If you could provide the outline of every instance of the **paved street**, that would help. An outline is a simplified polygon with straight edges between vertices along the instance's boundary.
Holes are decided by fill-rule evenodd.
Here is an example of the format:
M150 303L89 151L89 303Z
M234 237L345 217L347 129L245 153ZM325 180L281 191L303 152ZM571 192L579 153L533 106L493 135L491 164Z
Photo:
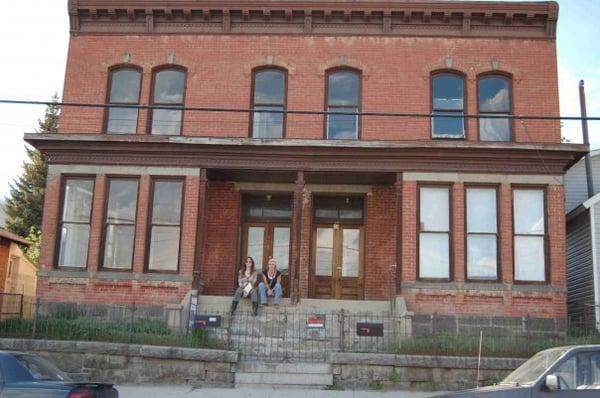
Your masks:
M288 390L280 389L266 389L251 388L229 389L218 389L206 388L192 389L186 386L117 386L121 398L194 398L198 397L207 398L213 397L224 398L280 398L282 397L289 398L386 398L390 397L401 398L423 398L431 396L434 393L407 392L403 391L335 391L313 390L307 389L303 390L297 389Z

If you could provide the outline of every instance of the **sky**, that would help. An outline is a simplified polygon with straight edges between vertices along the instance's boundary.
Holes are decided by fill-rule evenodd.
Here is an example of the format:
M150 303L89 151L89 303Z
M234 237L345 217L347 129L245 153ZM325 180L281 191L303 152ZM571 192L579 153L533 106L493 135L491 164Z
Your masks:
M55 92L61 95L64 81L64 73L68 48L68 27L67 0L5 0L0 18L0 52L3 60L0 64L0 99L49 100ZM557 45L558 51L560 103L562 116L580 116L578 87L579 80L585 79L588 116L600 116L600 0L559 0L560 8ZM26 158L22 133L35 131L38 118L43 117L45 106L10 105L0 104L0 199L9 194L9 183L21 173L23 162ZM581 123L576 120L563 123L563 136L572 142L581 142ZM590 139L593 149L600 148L600 122L590 122Z

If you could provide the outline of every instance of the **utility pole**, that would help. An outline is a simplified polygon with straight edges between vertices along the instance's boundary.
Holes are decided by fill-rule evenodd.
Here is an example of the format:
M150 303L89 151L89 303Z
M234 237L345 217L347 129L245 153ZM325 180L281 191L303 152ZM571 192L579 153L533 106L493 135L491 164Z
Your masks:
M581 111L581 117L583 136L583 142L585 145L589 145L589 138L587 116L585 93L585 87L584 82L582 79L579 84L579 91ZM594 197L594 189L592 171L591 159L589 153L585 157L585 163L587 183L588 198Z

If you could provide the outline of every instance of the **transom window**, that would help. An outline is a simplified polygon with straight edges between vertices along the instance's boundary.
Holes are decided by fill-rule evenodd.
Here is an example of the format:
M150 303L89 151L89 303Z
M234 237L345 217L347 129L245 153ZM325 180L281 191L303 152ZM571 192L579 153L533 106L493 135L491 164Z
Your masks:
M510 81L507 77L495 75L487 75L479 79L478 84L478 108L479 114L483 116L488 115L500 116L511 114L511 102ZM479 130L480 140L485 141L510 141L511 137L511 120L507 118L479 118Z
M515 189L513 192L514 219L513 217L514 229L514 243L515 281L542 282L546 281L545 252L545 199L544 190L540 189Z
M153 109L151 113L151 134L162 135L181 135L183 113L184 99L184 95L186 75L185 71L178 69L162 69L154 73L152 105L167 106L169 109Z
M276 69L264 69L255 72L253 76L253 107L251 126L252 124L252 137L257 138L282 138L284 134L284 130L285 114L281 112L268 112L271 111L281 111L285 110L286 85L286 75L285 71Z
M337 113L358 113L360 109L360 76L359 72L351 70L338 70L327 73L327 111ZM358 139L359 131L359 116L352 114L328 114L326 118L326 133L327 139Z
M132 269L134 243L138 188L138 179L111 179L109 182L108 199L105 222L104 253L103 268L125 269Z
M450 279L450 187L421 187L419 198L419 278L432 279Z
M60 266L85 268L87 264L88 246L90 230L90 223L94 184L94 178L67 178L64 183L63 204L63 208L60 226L60 241L58 261L57 265Z
M119 68L111 71L109 76L110 88L108 99L109 104L111 105L108 109L105 131L111 134L135 134L137 130L138 112L138 108L131 108L119 107L116 105L139 105L141 76L141 71L134 68Z
M465 119L457 116L464 116L464 79L457 74L445 73L433 75L432 88L432 111L433 115L432 122L432 136L435 138L464 138L465 134Z
M178 271L180 246L183 185L183 180L154 180L153 185L153 189L152 212L150 226L150 243L148 265L149 271L167 271L174 272Z
M466 192L467 212L467 279L472 280L496 280L498 276L497 270L498 266L497 202L497 192L495 188L468 188Z

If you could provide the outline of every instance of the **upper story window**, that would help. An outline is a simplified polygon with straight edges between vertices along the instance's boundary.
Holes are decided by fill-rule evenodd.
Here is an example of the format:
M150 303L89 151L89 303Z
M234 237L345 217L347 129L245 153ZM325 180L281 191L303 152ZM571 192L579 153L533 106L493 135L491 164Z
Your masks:
M62 216L59 229L60 237L58 261L57 266L86 268L87 262L89 237L94 184L94 178L74 178L67 178L64 183Z
M441 73L433 76L432 85L432 112L434 117L432 119L432 136L435 138L464 138L465 134L465 119L457 116L464 115L464 99L465 87L464 78L459 75L450 73Z
M360 109L360 72L352 70L337 70L327 73L327 112L352 113L358 113ZM326 139L358 139L359 135L359 116L350 114L328 114L326 120Z
M285 114L280 112L268 112L273 110L280 111L285 110L286 94L286 72L279 69L262 69L254 72L253 77L253 100L252 107L255 111L251 115L252 120L251 123L252 129L251 136L255 138L281 138L284 136Z
M183 69L175 68L169 69L160 69L154 73L152 103L154 105L166 106L170 109L153 109L151 113L151 134L162 135L181 135L183 113L184 97L186 73Z
M139 105L141 76L141 72L138 68L124 67L110 71L109 78L109 85L110 89L108 97L108 103L112 106L108 107L105 131L112 134L135 134L137 129L138 113L138 108L129 108L119 107L116 105Z
M480 115L491 115L498 116L511 114L511 83L509 78L498 75L487 75L480 78L478 82L478 111ZM479 132L480 140L485 141L510 141L511 137L511 120L507 118L481 118L479 121Z

